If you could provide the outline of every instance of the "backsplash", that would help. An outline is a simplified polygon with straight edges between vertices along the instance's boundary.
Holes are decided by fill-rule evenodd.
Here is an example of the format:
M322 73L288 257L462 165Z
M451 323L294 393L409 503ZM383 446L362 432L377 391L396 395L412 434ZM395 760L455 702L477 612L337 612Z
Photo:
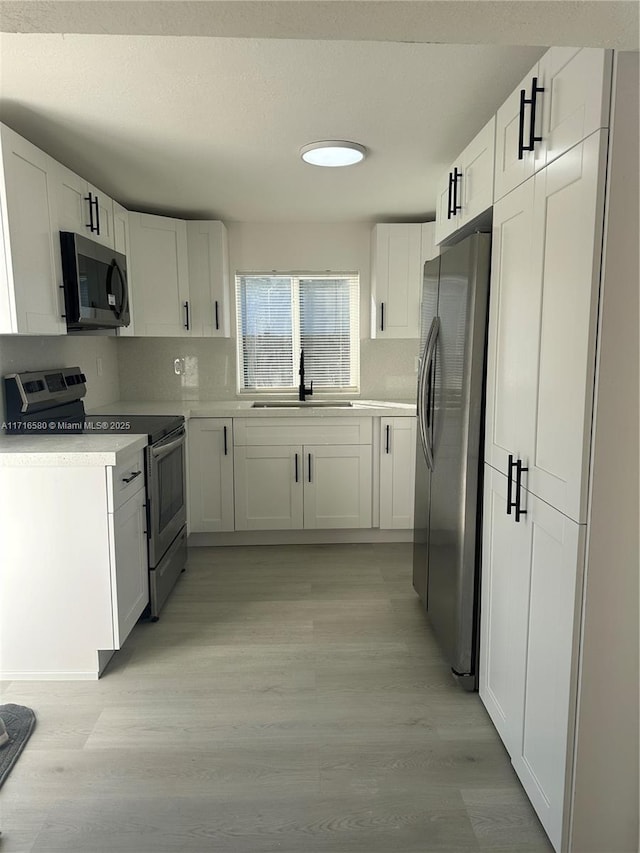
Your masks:
M87 409L107 404L116 401L120 396L117 347L119 343L114 336L98 335L38 336L16 336L0 336L0 377L10 373L48 368L79 366L87 377L87 394L85 404ZM4 385L0 383L0 393L2 408L2 419L4 419ZM101 375L98 375L98 359L100 360Z
M118 351L121 400L214 400L237 399L235 339L135 338L120 338L118 342ZM368 399L414 400L416 387L415 358L418 353L418 340L401 340L385 341L365 339L361 341L361 398ZM178 376L174 371L175 358L184 359L184 373Z

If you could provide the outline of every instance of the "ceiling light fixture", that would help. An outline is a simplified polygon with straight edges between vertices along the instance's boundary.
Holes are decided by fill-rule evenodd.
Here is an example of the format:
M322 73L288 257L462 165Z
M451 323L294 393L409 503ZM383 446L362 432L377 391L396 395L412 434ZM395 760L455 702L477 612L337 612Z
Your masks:
M363 160L366 154L366 148L358 143L338 140L326 140L307 144L300 149L300 154L303 160L312 165L328 167L339 167L357 164Z

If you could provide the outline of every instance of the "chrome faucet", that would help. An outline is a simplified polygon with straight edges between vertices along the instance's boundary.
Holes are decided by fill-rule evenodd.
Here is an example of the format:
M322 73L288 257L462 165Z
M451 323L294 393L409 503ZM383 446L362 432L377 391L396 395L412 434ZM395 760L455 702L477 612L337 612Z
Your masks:
M304 364L304 351L302 348L300 352L299 373L300 378L299 389L299 400L304 402L307 396L313 396L313 380L309 388L305 387Z

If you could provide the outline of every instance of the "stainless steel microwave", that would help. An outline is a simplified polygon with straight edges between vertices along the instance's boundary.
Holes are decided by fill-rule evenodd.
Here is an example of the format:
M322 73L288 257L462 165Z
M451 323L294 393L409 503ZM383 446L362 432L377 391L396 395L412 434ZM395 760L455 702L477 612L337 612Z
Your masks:
M60 232L66 324L68 330L110 329L129 325L130 319L126 259L124 255L75 233Z

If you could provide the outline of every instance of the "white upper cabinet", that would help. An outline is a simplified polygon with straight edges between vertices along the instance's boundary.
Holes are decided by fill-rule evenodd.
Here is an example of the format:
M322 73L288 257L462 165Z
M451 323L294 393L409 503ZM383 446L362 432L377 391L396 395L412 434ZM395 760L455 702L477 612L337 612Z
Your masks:
M230 337L229 270L227 229L221 221L188 221L187 226L189 285L193 317L192 334L205 337Z
M440 183L437 198L436 233L436 243L440 243L453 233L470 224L480 215L489 209L493 202L494 159L495 149L495 117L492 117L460 155Z
M528 178L598 129L608 126L611 68L611 52L592 48L554 48L549 49L499 109L496 118L496 137L494 199L498 200Z
M2 152L2 169L0 189L1 242L0 249L0 334L16 333L56 335L66 333L59 240L54 199L56 163L47 155L4 125L0 125L0 140Z
M418 223L396 224L378 224L374 226L372 234L371 295L371 338L420 338L420 304L422 284L422 225Z
M129 211L130 253L128 260L129 284L134 294L135 308L134 324L136 336L191 336L192 318L189 290L186 222L181 220Z
M112 199L66 167L56 163L55 199L57 230L74 232L114 249L114 240L113 203Z

